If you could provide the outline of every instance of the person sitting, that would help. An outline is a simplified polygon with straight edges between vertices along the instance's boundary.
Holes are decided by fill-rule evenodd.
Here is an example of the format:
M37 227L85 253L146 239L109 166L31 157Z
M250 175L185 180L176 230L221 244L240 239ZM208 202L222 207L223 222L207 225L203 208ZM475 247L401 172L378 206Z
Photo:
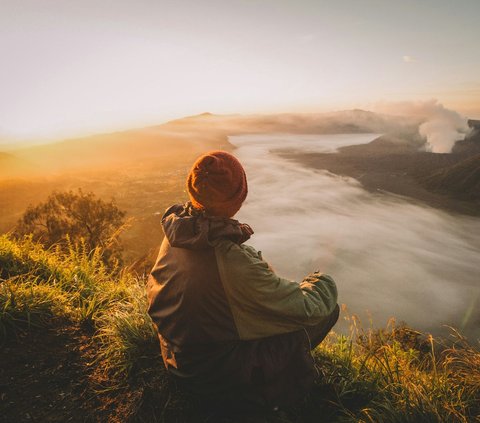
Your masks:
M254 233L250 226L233 219L247 197L248 190L245 172L239 161L232 155L223 151L214 151L198 157L187 178L187 188L190 201L183 205L174 205L167 209L162 218L162 226L165 234L156 263L151 271L147 284L149 307L148 311L158 331L163 361L171 376L188 390L225 407L236 406L245 409L258 407L267 409L296 403L308 393L316 375L313 358L311 352L326 336L338 319L339 313L336 284L330 276L315 271L299 283L279 277L263 258L261 253L245 243Z

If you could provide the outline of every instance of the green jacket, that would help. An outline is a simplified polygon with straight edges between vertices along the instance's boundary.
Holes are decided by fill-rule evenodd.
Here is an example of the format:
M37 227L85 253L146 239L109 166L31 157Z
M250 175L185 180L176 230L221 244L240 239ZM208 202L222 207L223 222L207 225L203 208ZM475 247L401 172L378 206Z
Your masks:
M194 391L212 396L231 394L237 398L243 395L251 402L266 404L286 403L306 390L312 382L314 373L308 336L303 328L318 324L332 313L337 303L337 291L335 283L331 277L316 272L299 283L282 278L275 274L254 248L243 244L253 232L249 226L232 219L205 216L188 204L171 206L162 218L162 224L165 235L157 260L148 280L149 313L158 330L164 363L169 371L183 381Z
M268 264L253 247L246 245L239 245L227 239L221 239L214 242L215 254L220 276L240 339L248 340L260 338L297 330L306 326L318 324L327 316L332 313L337 303L337 289L334 281L330 276L317 273L312 274L299 283L282 278L275 274Z

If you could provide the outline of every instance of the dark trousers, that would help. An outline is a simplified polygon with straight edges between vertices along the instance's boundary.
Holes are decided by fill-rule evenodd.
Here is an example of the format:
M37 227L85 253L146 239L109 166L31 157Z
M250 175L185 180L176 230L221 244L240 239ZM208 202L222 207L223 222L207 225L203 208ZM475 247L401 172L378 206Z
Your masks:
M297 403L306 395L314 381L315 374L313 358L309 349L314 349L327 335L339 318L339 309L338 304L333 312L316 325L292 332L254 340L234 342L212 348L202 353L198 351L194 354L182 351L173 352L167 341L161 338L163 358L174 357L178 369L170 366L166 360L167 368L181 386L203 398L206 404L210 404L217 409L221 408L226 410L239 407L243 410Z
M340 310L338 304L337 304L333 312L328 316L323 321L318 324L314 326L310 326L305 328L310 340L311 350L315 349L325 338L338 320Z

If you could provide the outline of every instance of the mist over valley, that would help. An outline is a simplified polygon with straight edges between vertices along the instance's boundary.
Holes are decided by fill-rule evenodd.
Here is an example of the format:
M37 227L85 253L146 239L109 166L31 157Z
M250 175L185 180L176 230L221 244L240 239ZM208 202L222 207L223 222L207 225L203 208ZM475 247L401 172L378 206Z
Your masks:
M256 232L251 241L279 274L297 281L316 270L333 275L338 282L340 302L346 304L350 312L357 314L366 325L372 319L374 326L382 326L393 316L423 330L437 332L442 331L442 325L453 325L475 336L479 334L480 267L477 260L480 255L480 219L472 217L450 214L410 199L386 193L372 193L365 190L356 179L336 175L320 168L315 169L284 157L287 149L307 155L314 153L335 154L335 150L344 146L365 144L377 138L376 134L322 135L299 136L295 135L275 134L271 135L251 135L230 137L230 141L238 148L234 152L246 168L250 186L249 197L238 215L239 219L252 225ZM280 148L282 155L274 153Z

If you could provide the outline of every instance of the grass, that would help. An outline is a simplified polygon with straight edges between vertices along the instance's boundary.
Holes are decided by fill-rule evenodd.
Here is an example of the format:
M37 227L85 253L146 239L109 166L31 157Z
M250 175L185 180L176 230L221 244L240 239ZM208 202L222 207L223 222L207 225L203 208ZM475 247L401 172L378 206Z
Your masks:
M146 310L144 280L119 269L108 269L102 264L99 253L72 246L67 254L56 250L45 250L28 239L15 241L6 236L0 236L0 344L19 332L27 332L34 327L49 327L55 322L68 326L73 323L82 326L90 335L86 340L95 352L86 364L96 393L109 392L112 396L112 408L120 409L122 398L129 398L120 416L110 421L170 421L216 421L210 411L204 410L198 400L178 390L169 380L161 362L156 334ZM448 343L392 322L381 330L362 327L354 316L350 318L351 330L348 336L333 333L313 352L319 376L310 395L299 405L274 413L245 416L224 416L223 421L310 422L480 422L480 350L454 330Z
M354 337L333 335L316 352L322 375L322 383L329 381L335 388L338 405L342 414L353 421L366 422L416 422L420 421L443 422L466 422L480 419L480 384L478 378L480 371L480 352L453 330L454 343L449 346L439 344L430 336L425 337L421 334L403 326L398 327L392 322L391 326L381 331L363 331ZM366 402L357 408L351 406L362 399Z
M2 337L7 336L8 329L14 329L20 325L32 325L41 326L45 325L48 320L56 316L68 316L70 312L70 308L65 294L61 290L54 286L35 283L37 279L33 279L23 276L6 281L0 285L0 328Z

